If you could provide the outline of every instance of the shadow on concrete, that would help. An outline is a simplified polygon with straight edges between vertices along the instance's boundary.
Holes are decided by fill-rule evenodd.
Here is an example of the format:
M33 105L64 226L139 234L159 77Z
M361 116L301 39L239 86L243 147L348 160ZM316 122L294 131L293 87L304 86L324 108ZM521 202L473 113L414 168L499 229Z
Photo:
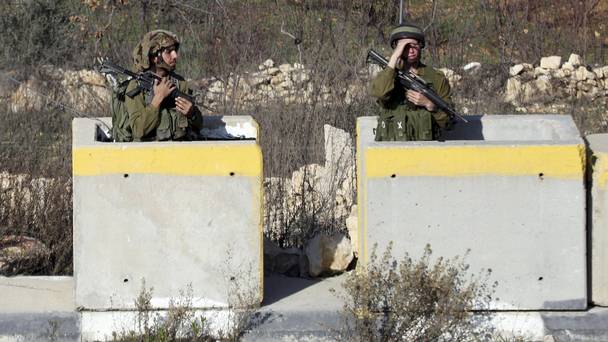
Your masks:
M484 140L483 132L483 128L481 120L482 115L472 115L466 117L469 122L467 123L458 120L452 130L442 132L442 140L448 141L459 140Z
M608 309L596 307L587 311L575 312L549 312L541 313L542 320L546 331L554 337L556 341L608 341Z
M301 291L322 281L322 279L310 279L284 276L279 274L265 274L264 283L264 298L261 306L267 306L280 301Z

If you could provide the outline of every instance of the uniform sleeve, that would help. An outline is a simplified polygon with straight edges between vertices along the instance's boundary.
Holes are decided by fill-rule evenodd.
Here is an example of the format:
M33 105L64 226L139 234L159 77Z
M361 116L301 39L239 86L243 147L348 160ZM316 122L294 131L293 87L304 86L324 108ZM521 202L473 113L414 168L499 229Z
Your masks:
M437 81L433 85L437 94L445 101L447 102L449 106L453 108L453 102L451 98L451 88L449 83L446 77L441 72L437 71ZM447 113L441 110L436 111L438 112L433 113L433 116L438 125L442 128L446 128L449 123L449 117Z
M189 126L195 131L200 131L203 127L203 121L202 114L198 107L193 103L192 115L189 116L188 119ZM179 83L180 87L180 91L191 96L193 93L187 82L188 81L184 81Z
M132 98L128 96L125 97L125 103L129 118L129 125L132 131L133 141L141 141L143 137L145 137L157 128L160 122L160 110L152 105L146 105L144 98L143 92L141 92ZM135 89L137 86L136 82L130 82L127 89L127 93Z
M375 78L371 82L369 91L370 95L376 98L378 103L382 107L386 109L391 109L395 107L395 96L394 92L395 88L395 77L396 73L393 68L388 67L383 70L379 72Z

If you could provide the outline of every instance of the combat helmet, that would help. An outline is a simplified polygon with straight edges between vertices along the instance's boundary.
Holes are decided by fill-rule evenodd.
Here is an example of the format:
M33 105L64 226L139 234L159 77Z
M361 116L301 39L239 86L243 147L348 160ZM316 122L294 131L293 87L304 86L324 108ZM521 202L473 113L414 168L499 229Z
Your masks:
M134 50L132 56L135 69L142 71L149 69L151 66L149 61L151 57L158 56L162 50L173 46L176 50L179 48L180 42L176 34L166 30L161 30L159 29L146 33ZM161 61L157 66L165 69L172 72L174 68L168 65L161 59Z
M424 31L419 27L413 24L408 23L404 23L397 26L391 31L390 38L390 46L394 49L399 39L408 38L412 38L417 40L420 42L421 48L425 48L425 40Z

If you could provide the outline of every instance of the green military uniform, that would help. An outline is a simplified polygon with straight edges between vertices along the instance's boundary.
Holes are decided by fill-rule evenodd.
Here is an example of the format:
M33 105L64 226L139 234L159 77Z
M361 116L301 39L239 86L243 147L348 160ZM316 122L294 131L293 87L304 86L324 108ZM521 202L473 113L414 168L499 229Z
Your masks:
M448 115L442 111L430 112L423 107L417 107L406 99L406 90L396 79L396 71L388 66L371 81L370 94L377 99L377 103L381 106L375 138L376 141L397 141L432 140L438 138L438 128L445 128L450 124ZM438 95L451 105L451 88L444 74L439 71L420 63L416 74L430 84Z
M188 140L196 137L202 126L202 113L193 103L192 114L187 117L175 110L175 99L170 97L165 98L158 109L150 104L154 95L140 92L132 98L125 96L125 103L128 116L126 120L132 136L133 141L172 140ZM151 56L158 54L164 49L172 47L177 49L180 43L178 38L174 33L164 30L155 30L146 34L133 51L132 56L135 69L139 72L143 72L151 68L150 61ZM185 79L173 72L173 68L163 64L156 65L168 71L169 77L175 83L178 90L186 94L193 94ZM137 88L137 82L133 80L128 85L126 92L127 94Z
M172 140L186 140L190 139L192 135L198 133L202 127L202 116L197 107L193 107L192 114L188 117L178 112L175 108L175 100L170 98L165 98L160 107L156 108L150 104L153 94L147 94L141 92L132 98L126 96L125 103L128 114L128 124L131 130L133 141ZM186 81L180 76L172 73L171 77L177 81L177 89L186 94L192 93L188 86ZM127 93L137 88L137 81L131 81L128 86Z

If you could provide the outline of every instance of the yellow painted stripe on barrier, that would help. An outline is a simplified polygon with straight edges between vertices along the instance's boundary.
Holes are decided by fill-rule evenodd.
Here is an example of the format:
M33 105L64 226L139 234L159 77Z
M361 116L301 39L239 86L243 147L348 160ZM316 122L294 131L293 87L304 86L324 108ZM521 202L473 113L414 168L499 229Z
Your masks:
M451 147L445 146L437 147L433 146L408 148L400 147L371 147L367 149L365 157L366 162L366 178L372 178L385 177L393 175L422 176L462 176L485 175L538 175L542 173L543 177L575 179L582 177L585 165L584 145L565 146L555 145L542 146L459 146Z
M138 173L176 175L197 175L218 176L229 175L232 171L235 175L248 176L262 176L261 150L257 144L251 144L235 145L230 145L162 146L127 146L80 147L73 150L73 175L78 176L89 176L126 173Z

